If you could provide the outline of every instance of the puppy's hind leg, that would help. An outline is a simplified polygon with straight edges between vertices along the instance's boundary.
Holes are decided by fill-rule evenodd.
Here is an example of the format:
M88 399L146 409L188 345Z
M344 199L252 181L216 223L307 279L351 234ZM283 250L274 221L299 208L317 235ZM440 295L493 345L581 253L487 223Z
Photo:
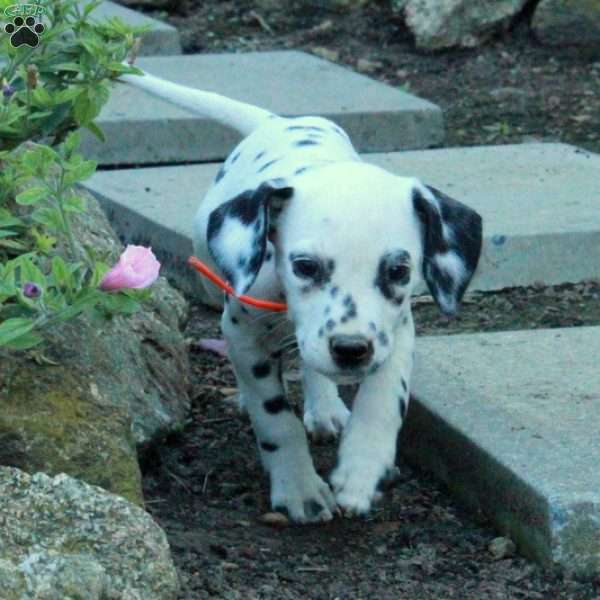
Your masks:
M271 504L273 509L286 511L292 520L300 523L326 521L331 519L336 506L332 491L315 471L309 451L305 432L302 424L293 412L284 394L283 384L279 374L278 362L281 358L271 356L253 335L251 322L239 320L235 324L225 310L221 326L228 343L230 359L234 365L238 386L256 436L263 465L270 475L271 485Z

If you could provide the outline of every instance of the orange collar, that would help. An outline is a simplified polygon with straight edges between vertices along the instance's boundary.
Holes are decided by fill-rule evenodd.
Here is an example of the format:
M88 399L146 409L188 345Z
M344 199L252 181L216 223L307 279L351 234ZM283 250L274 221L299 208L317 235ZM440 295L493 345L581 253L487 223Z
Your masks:
M205 264L196 257L191 255L188 260L188 264L230 295L231 295L241 302L261 309L282 312L287 311L287 304L258 299L244 295L237 296L230 284L225 281L217 275Z

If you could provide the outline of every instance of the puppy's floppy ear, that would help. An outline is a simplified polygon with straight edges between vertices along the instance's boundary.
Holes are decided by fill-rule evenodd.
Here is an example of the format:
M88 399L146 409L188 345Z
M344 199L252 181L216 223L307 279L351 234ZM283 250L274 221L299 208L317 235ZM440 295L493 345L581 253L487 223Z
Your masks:
M419 184L413 189L413 205L422 226L423 252L423 276L432 295L443 313L449 315L455 314L459 303L475 271L480 255L482 243L482 219L477 212L432 187Z
M283 208L286 201L293 195L293 188L287 186L282 179L274 179L263 183L256 189L246 191L226 202L213 211L209 216L207 231L207 242L209 251L215 262L237 294L243 294L248 290L256 278L264 259L270 222Z

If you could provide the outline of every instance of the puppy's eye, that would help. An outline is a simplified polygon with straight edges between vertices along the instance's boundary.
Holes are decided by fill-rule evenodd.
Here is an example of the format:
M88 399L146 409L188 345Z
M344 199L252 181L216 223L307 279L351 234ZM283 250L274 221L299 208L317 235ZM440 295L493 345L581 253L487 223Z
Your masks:
M397 263L399 264L394 264L389 267L387 272L388 278L391 282L396 283L407 283L410 277L410 269L408 265L401 263Z
M302 278L314 279L319 275L321 267L319 262L313 259L306 257L302 257L293 260L292 265L292 269L295 275Z

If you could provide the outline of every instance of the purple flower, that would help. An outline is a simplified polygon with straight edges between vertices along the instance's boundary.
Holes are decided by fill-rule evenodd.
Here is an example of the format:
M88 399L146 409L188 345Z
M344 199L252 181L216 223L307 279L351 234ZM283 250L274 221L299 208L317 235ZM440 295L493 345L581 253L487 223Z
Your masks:
M37 284L30 282L25 283L22 290L25 297L34 299L40 297L42 293L42 290Z
M13 87L9 84L5 82L2 86L2 93L4 98L9 98L13 95L15 91Z

